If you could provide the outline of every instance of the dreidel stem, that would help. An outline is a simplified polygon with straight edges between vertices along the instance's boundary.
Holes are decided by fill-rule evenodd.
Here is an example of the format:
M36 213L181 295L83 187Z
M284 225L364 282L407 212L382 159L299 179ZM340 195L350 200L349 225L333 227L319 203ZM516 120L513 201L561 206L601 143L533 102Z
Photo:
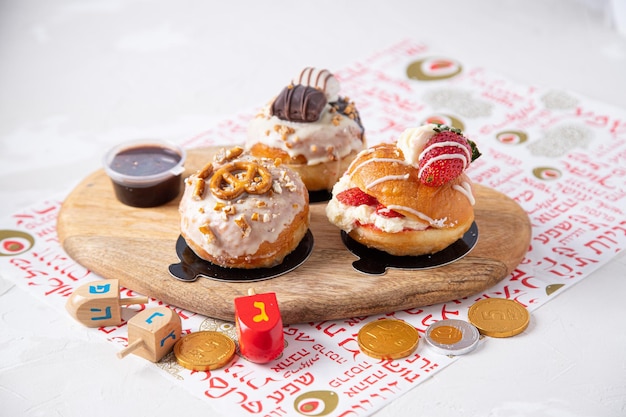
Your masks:
M117 353L117 358L121 359L125 357L129 354L143 345L143 340L141 339L136 339L136 340L129 344L128 346Z
M137 304L145 304L149 301L148 297L132 297L130 298L121 298L119 302L121 306L122 305L126 305L125 306Z

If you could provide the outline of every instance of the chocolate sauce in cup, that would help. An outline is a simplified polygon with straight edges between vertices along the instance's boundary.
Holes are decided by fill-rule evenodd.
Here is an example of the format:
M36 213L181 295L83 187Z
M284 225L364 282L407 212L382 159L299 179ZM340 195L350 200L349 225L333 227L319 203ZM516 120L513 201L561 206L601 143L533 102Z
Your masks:
M104 168L112 182L116 197L122 203L130 206L143 208L160 206L167 203L177 197L181 190L182 180L181 176L183 172L186 153L181 147L164 141L154 140L141 140L121 144L108 151L104 157Z

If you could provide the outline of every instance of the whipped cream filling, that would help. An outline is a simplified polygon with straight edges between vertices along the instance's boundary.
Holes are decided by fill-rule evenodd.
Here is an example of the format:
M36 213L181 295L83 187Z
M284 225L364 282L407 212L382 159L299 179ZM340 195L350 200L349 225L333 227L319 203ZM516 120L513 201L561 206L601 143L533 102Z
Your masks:
M402 152L407 163L418 167L422 152L428 140L437 133L434 129L438 126L434 124L428 124L415 128L408 128L399 137L396 145Z
M429 223L405 217L387 217L376 213L376 207L366 205L354 206L345 205L335 198L328 202L326 209L326 213L329 220L341 229L349 233L351 230L359 224L366 225L371 225L387 233L397 233L407 230L424 230L429 227ZM335 196L345 190L356 186L350 179L349 175L344 175L334 187L332 192ZM387 209L393 209L391 206ZM428 217L422 214L423 217Z

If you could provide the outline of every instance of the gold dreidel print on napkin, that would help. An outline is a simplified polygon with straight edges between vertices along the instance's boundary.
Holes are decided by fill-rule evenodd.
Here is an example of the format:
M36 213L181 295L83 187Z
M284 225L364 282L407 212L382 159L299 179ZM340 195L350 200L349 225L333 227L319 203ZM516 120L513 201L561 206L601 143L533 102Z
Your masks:
M88 327L114 326L119 325L123 322L121 315L121 306L126 306L136 304L144 304L148 302L148 297L120 298L119 284L119 280L115 279L108 279L95 281L81 286L76 289L69 298L66 304L66 310L79 322Z
M181 337L182 327L180 317L172 310L166 307L147 308L130 319L127 324L128 328L128 346L122 350L118 352L117 357L122 358L132 353L153 362L158 362L161 358L171 351L174 345Z

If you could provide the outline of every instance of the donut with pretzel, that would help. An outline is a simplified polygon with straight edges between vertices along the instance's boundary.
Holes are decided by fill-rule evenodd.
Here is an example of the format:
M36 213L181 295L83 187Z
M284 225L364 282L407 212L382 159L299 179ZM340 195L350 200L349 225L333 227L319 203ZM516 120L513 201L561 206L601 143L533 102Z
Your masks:
M230 149L223 149L215 155L214 159L185 180L185 189L179 206L181 233L187 244L198 257L221 267L249 269L273 267L281 263L285 257L295 249L307 232L309 225L309 209L308 192L299 176L279 160L253 157L240 146Z

